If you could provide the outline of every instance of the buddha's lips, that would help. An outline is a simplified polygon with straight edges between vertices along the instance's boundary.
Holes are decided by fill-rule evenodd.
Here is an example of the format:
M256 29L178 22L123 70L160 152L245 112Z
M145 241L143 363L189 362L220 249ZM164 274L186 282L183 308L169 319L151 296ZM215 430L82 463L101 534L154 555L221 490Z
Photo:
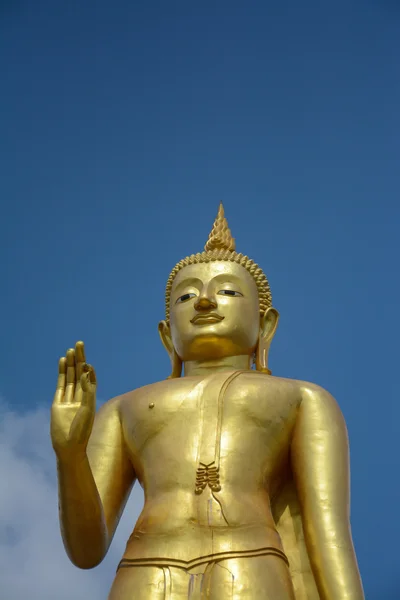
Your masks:
M224 318L225 317L219 315L216 313L208 313L206 314L197 314L190 322L193 324L202 324L215 323L223 320Z

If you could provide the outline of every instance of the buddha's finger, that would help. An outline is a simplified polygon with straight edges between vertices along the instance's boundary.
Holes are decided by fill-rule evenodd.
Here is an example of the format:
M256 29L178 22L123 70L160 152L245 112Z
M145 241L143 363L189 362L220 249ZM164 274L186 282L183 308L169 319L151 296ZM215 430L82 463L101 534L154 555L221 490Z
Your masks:
M93 367L85 363L83 367L83 372L81 376L82 396L82 405L88 406L93 409L95 409L95 404L96 386L97 382L96 379L96 375Z
M74 397L74 402L81 404L82 399L81 376L83 371L83 367L86 361L85 356L84 342L78 341L75 346L75 370L76 368L75 377L76 381Z
M83 366L86 362L85 353L84 342L82 341L78 341L75 346L75 355L76 377L77 386L79 382L81 375L83 371Z
M58 375L56 391L54 397L54 404L62 403L64 399L66 380L66 374L67 366L65 357L60 357L58 365Z
M64 403L71 403L74 401L75 383L76 379L75 378L75 354L74 349L68 349L66 356L67 369L66 376L66 383L65 396Z

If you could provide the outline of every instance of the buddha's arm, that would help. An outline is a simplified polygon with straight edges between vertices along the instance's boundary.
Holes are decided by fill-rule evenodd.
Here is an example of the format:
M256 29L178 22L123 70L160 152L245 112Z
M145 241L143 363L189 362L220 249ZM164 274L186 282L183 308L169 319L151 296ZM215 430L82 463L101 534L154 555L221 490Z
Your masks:
M60 524L65 548L72 562L80 568L92 568L101 562L108 550L135 478L133 468L128 457L123 438L118 405L118 398L107 403L97 412L86 452L75 457L58 459L59 503Z
M326 600L363 600L364 596L351 536L349 517L350 504L349 495L349 463L347 431L343 416L334 398L327 392L318 386L308 385L302 389L302 402L300 406L293 437L291 455L292 465L301 508L304 534L311 565L321 599Z

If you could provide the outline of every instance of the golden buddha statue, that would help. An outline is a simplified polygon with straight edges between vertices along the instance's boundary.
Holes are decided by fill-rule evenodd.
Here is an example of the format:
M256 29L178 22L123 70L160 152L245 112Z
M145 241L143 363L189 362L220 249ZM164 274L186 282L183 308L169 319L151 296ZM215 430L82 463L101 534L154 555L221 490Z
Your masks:
M105 403L95 415L96 378L94 368L86 363L83 342L79 342L59 362L58 384L52 409L51 435L58 466L60 523L65 548L72 562L83 570L99 564L107 552L133 484L137 478L144 489L145 503L120 563L108 600L261 600L360 600L364 597L352 541L349 520L349 465L346 426L338 405L329 393L314 384L272 376L267 364L269 346L278 325L278 312L273 308L268 281L260 267L245 255L238 254L221 206L204 251L179 261L169 277L166 290L166 319L159 324L160 338L170 357L173 371L168 379L119 396Z

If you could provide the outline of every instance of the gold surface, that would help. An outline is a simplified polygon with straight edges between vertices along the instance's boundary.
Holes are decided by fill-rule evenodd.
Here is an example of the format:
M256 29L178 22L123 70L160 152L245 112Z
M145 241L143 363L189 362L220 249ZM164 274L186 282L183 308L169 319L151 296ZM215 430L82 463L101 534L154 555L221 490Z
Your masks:
M248 257L237 253L221 205L204 252L181 260L172 271L166 289L166 320L159 324L160 337L170 357L172 369L170 378L110 400L95 414L96 379L93 367L86 363L83 342L79 342L59 362L59 378L52 408L51 435L58 466L60 521L64 544L71 561L80 568L90 568L102 561L108 549L133 484L137 478L145 491L145 504L125 549L108 600L133 600L181 599L362 600L363 594L349 525L349 464L346 426L338 405L328 392L310 383L271 376L268 366L268 350L278 323L278 312L273 308L269 284L262 270Z

